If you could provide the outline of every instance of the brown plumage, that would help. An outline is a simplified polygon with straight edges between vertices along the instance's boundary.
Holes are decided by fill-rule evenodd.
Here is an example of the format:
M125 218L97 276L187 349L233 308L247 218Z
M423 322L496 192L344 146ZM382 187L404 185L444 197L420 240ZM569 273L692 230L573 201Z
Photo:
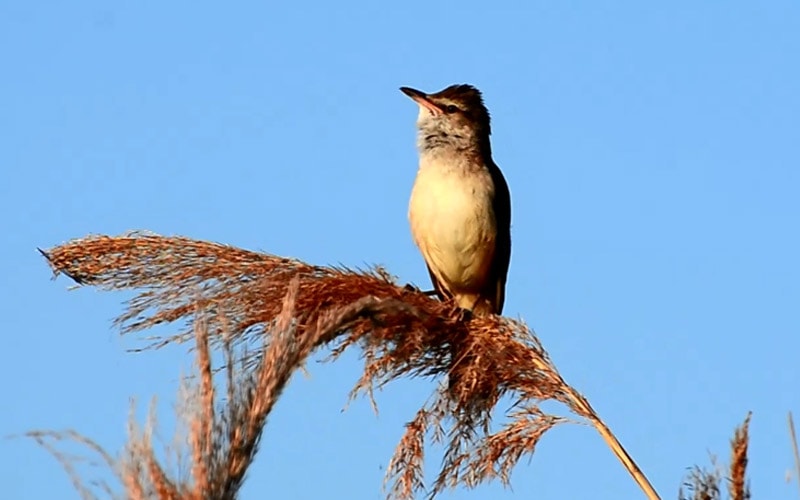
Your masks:
M419 168L409 204L409 218L412 235L426 262L436 292L442 300L454 299L459 306L478 315L502 313L511 248L510 229L511 209L509 188L500 170L492 159L490 140L490 117L479 90L469 85L454 85L431 95L404 86L401 90L419 104L418 129Z

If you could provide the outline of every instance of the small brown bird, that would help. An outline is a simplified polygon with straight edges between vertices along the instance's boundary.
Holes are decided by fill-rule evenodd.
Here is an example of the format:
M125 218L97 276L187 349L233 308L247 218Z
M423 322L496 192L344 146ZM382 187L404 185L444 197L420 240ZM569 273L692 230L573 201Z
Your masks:
M409 219L413 238L425 260L437 295L443 300L454 298L459 307L477 315L502 314L506 280L510 261L511 245L510 231L511 205L509 188L500 170L492 159L490 141L490 117L479 90L472 86L463 84L450 86L437 93L429 94L407 87L401 87L401 91L419 104L418 131L419 168L409 203Z

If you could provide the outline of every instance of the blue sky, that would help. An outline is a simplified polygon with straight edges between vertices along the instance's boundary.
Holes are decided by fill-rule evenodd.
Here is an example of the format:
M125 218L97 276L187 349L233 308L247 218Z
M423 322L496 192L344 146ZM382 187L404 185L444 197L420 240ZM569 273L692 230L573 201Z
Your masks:
M427 286L427 272L409 234L405 210L416 167L414 104L397 90L404 84L433 92L453 83L469 82L482 89L493 116L493 152L512 189L513 251L505 312L533 326L566 379L586 394L663 496L674 499L686 467L706 461L710 450L726 458L733 429L753 410L750 474L755 498L789 498L797 493L784 479L792 464L785 412L799 412L800 292L800 92L800 4L791 1L755 2L530 2L491 8L484 2L439 3L411 1L390 4L241 2L224 6L203 2L0 2L0 59L3 63L0 133L3 289L4 343L0 372L6 404L0 412L0 435L35 429L75 428L115 451L124 441L130 396L137 397L142 412L152 394L159 397L159 414L168 440L175 387L192 360L182 346L139 355L124 352L141 344L133 337L120 338L110 325L129 295L85 289L68 292L69 280L50 281L49 270L35 250L91 233L117 234L134 228L188 236L300 258L317 264L384 265L402 280ZM361 400L340 412L362 365L353 354L336 364L309 364L310 377L297 376L270 418L259 457L250 472L242 497L379 499L383 473L406 422L435 388L428 380L401 381L378 394L379 417ZM533 459L517 466L511 491L496 485L446 494L441 498L638 498L638 490L595 432L584 426L563 426L546 435ZM78 498L57 462L30 441L15 438L0 445L0 478L9 499ZM429 471L438 466L439 450L431 449Z

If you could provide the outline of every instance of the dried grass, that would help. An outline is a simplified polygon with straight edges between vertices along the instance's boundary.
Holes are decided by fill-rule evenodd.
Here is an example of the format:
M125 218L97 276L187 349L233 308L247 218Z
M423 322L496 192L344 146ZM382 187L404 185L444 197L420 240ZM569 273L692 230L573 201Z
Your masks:
M746 470L748 462L747 454L749 441L749 424L752 414L749 412L742 425L735 430L734 436L731 442L731 460L729 470L729 495L732 500L749 500L751 497L749 486L746 480Z
M187 444L176 452L188 455L178 457L178 461L190 464L188 474L181 480L184 471L170 471L160 463L153 445L155 418L153 410L144 429L139 429L132 416L129 425L129 440L121 456L114 458L95 442L73 431L60 432L36 431L27 434L53 454L66 469L74 485L84 498L98 498L94 491L98 488L112 498L143 499L233 499L242 485L246 471L256 454L266 419L297 365L310 354L319 335L328 335L323 327L303 337L296 336L291 321L294 314L295 281L289 288L278 322L268 345L264 345L255 368L246 368L236 360L232 344L224 339L226 400L223 404L215 389L206 316L200 315L195 319L194 330L196 341L196 373L183 379L182 398L177 406L178 419L182 426L179 435L185 435ZM59 441L72 441L89 447L116 476L122 486L123 493L116 492L106 481L84 481L75 466L75 457L64 454L54 444ZM336 328L336 318L331 318L326 327Z
M749 500L751 496L749 485L746 479L746 470L748 462L747 453L749 441L749 423L752 416L749 412L742 425L735 430L733 439L731 441L731 458L727 478L724 478L724 471L713 455L711 459L711 469L702 468L698 466L692 468L684 482L687 493L682 488L679 494L679 500L721 500L724 489L722 487L723 479L727 479L728 487L728 499L733 500Z
M450 304L439 302L410 287L401 287L382 269L363 271L309 265L299 261L181 237L163 237L150 234L131 234L118 237L90 236L43 252L56 273L64 273L79 283L110 289L140 289L117 321L124 333L140 331L158 324L183 320L187 326L173 337L151 338L150 349L197 337L200 372L198 411L191 412L192 484L184 487L166 478L154 460L135 460L122 478L143 477L148 480L125 485L128 492L144 491L159 498L193 498L197 491L214 498L233 498L256 449L265 419L286 381L314 349L328 347L334 360L353 344L361 348L365 371L350 394L372 396L373 390L395 379L408 376L437 377L447 375L449 379L409 423L387 470L388 495L395 498L412 498L424 490L423 451L427 439L445 446L445 458L437 477L427 490L431 498L446 488L473 487L495 478L508 485L511 471L522 456L533 452L543 434L566 418L545 413L539 406L545 401L558 401L594 426L649 498L660 497L586 399L562 379L537 338L522 322L496 316L465 319ZM221 422L215 417L212 376L205 345L228 351L228 404ZM514 401L501 428L492 433L489 418L503 396ZM253 379L239 394L232 367L236 365ZM263 342L263 347L233 359L233 345ZM136 456L151 456L151 447L141 445Z

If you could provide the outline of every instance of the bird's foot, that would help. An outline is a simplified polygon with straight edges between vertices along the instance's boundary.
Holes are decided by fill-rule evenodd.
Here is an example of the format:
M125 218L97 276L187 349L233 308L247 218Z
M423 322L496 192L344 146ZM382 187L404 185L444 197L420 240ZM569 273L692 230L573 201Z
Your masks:
M456 305L452 311L451 316L452 319L459 322L466 322L470 320L473 316L472 310L461 308Z

